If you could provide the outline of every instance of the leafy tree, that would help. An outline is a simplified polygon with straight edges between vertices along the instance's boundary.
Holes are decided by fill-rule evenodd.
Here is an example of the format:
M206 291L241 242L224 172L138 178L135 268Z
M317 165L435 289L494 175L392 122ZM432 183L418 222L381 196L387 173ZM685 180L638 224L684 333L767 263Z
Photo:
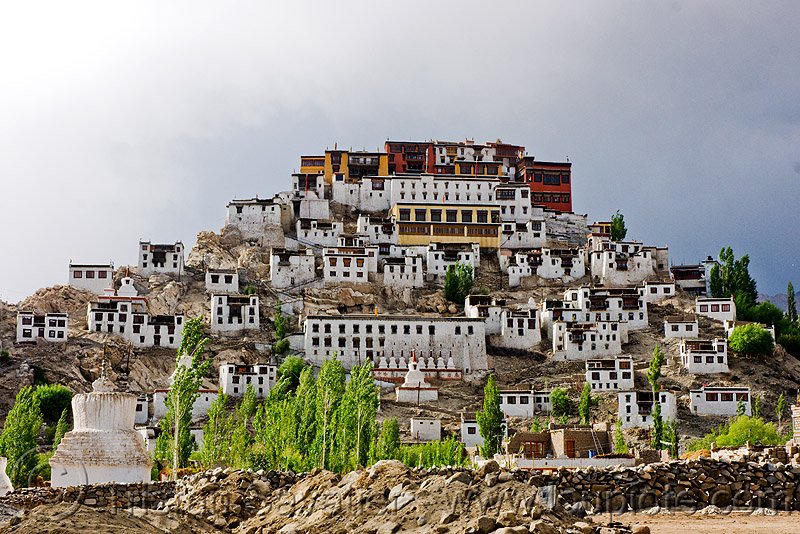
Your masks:
M154 457L163 465L172 465L174 478L179 467L185 467L193 448L193 442L190 432L193 405L199 395L198 390L202 384L203 378L208 371L212 362L202 357L209 340L203 332L202 318L198 317L190 320L185 323L180 347L177 352L176 365L172 384L165 400L167 411L160 424L162 432L157 440ZM185 360L190 360L189 365L184 364Z
M273 321L273 325L275 333L276 339L280 340L281 339L285 338L287 329L286 324L286 320L282 313L281 302L282 301L278 300L275 306L275 312Z
M391 418L384 421L381 426L381 430L377 441L375 453L375 460L390 459L396 459L400 448L399 426L396 418Z
M662 373L661 369L665 361L666 355L658 344L654 349L652 357L650 361L647 376L648 381L654 394L658 389L657 383L660 378Z
M230 440L230 463L232 467L239 469L243 469L247 467L248 459L248 452L253 441L249 428L251 422L256 412L258 405L257 396L252 384L248 384L243 396L235 411L234 417L233 428Z
M771 355L774 349L774 343L771 333L757 324L751 323L744 325L735 327L729 339L729 345L732 350L740 354L753 355Z
M647 374L647 378L652 390L653 402L651 414L653 421L652 441L651 445L654 449L659 450L663 448L664 426L658 394L658 381L662 373L661 369L665 360L665 354L658 344L655 346L649 366Z
M473 267L471 263L463 263L458 260L455 264L449 267L445 275L444 292L446 299L456 304L463 305L467 296L470 292L473 282Z
M411 445L401 445L398 451L399 460L410 467L423 467L427 468L435 466L464 466L467 462L467 457L464 445L454 437L452 436L444 440Z
M578 410L581 423L586 425L590 424L591 416L591 406L592 404L591 387L588 382L586 382L581 393Z
M68 431L68 410L66 407L62 412L62 413L57 423L52 446L53 452L57 449L64 436Z
M677 423L675 419L664 424L664 434L665 440L668 445L669 454L674 458L678 458L679 454L679 437Z
M344 392L345 384L345 370L340 360L335 356L325 362L321 368L317 382L317 413L316 417L319 425L317 436L317 447L320 453L320 462L319 466L325 469L329 469L331 464L331 455L334 450L338 424L338 408Z
M203 430L203 448L200 455L202 465L207 468L229 465L229 457L231 434L233 430L233 415L228 413L226 408L228 400L228 395L220 394L211 405L207 414L207 422Z
M317 387L312 368L305 368L301 373L298 387L296 391L296 396L295 419L297 423L295 441L297 450L302 454L306 456L311 456L314 452L313 448L318 430L319 423L317 419Z
M781 330L781 326L790 324L785 319L784 313L776 306L769 302L762 302L750 307L744 307L741 314L737 307L737 318L741 320L746 320L774 326L776 327L776 334L780 334Z
M294 392L297 388L299 386L301 373L307 367L303 359L298 356L288 356L277 370L277 382L285 382L286 386L285 392L286 391Z
M798 315L796 301L795 293L792 282L789 282L787 288L787 306L786 319L791 323L797 323L798 319Z
M559 418L566 416L568 417L571 410L571 402L566 390L562 388L557 387L552 389L549 398L552 408L551 412L554 418Z
M490 375L484 388L483 411L476 412L476 420L478 424L480 434L484 441L481 451L483 458L492 458L496 453L500 452L503 436L503 413L500 407L500 394L493 374Z
M776 403L775 410L776 416L778 423L778 431L782 431L782 418L786 411L787 405L784 394L785 393L781 392Z
M657 398L657 394L654 392L654 400L651 411L652 423L652 437L651 446L653 449L660 450L664 448L664 422L662 416L660 403Z
M26 386L17 393L15 404L7 415L3 430L0 434L0 456L6 457L8 461L6 471L14 487L27 487L31 475L35 470L38 462L37 447L37 440L43 421L39 404L32 387Z
M737 260L731 247L721 249L719 256L719 266L713 266L710 275L710 289L713 297L724 298L733 295L736 301L737 309L737 314L741 311L746 313L746 310L756 304L758 296L755 280L749 275L749 256L745 255Z
M344 432L340 446L341 453L346 457L343 463L349 469L367 465L369 458L369 449L375 433L375 420L379 404L378 391L374 380L372 363L368 361L364 365L352 367L350 380L346 386L340 407L342 428Z
M776 427L773 423L766 423L760 418L743 415L737 417L730 422L722 425L703 437L690 442L688 449L692 451L710 449L712 445L719 447L736 447L744 445L748 442L758 446L766 446L779 445L785 442L785 438L781 436Z
M619 454L627 454L629 449L626 443L624 434L622 428L622 422L618 419L615 426L614 439L614 451Z
M58 421L60 416L64 410L70 411L73 392L68 388L59 384L49 384L45 385L40 385L36 387L34 394L39 404L45 422L54 423Z
M540 432L541 430L541 423L538 417L534 417L530 430L532 432Z
M753 400L752 407L752 411L753 417L758 418L762 417L761 416L762 401L762 397L759 393Z
M778 337L778 344L782 346L785 350L791 354L796 357L800 357L800 334L788 333L789 334L784 334Z
M610 230L611 234L611 241L620 241L624 240L627 234L627 231L624 220L624 216L618 209L615 214L612 215L611 220L611 226Z

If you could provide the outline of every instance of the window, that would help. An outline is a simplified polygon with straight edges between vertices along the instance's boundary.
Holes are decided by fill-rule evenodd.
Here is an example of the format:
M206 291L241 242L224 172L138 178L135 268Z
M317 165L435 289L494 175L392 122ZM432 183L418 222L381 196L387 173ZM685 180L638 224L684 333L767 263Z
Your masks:
M529 404L530 399L529 398L529 397L522 395L524 396L520 396L520 404Z
M416 325L416 332L419 336L420 335L423 333L423 329L422 325Z
M671 327L671 331L676 332L680 331L679 330L679 325L672 325Z
M420 222L425 222L427 217L426 216L426 209L415 209L414 212L414 217L415 221Z
M102 279L106 279L108 275L108 272L106 271L98 271L98 278Z
M722 402L731 402L735 399L733 393L721 393L720 396Z
M430 211L430 220L433 222L441 222L442 213L442 209L433 209L431 210Z
M457 210L446 210L446 222L450 222L454 223L457 222Z
M82 271L78 270L76 270L75 272L74 270L73 277L76 279L78 279L82 278L83 275Z
M480 223L487 223L488 221L488 212L485 210L478 210L477 213L477 222Z
M461 218L463 223L471 223L472 221L472 211L470 210L462 210L461 213Z
M410 221L410 209L400 209L400 221Z
M711 307L711 312L719 312L720 310L720 306L717 304L712 304Z
M507 399L507 404L513 405L516 404L516 397L514 396L509 396Z
M93 271L86 271L86 278L89 279L93 279L95 274L95 272Z
M460 335L461 333L461 328L460 326L456 326L455 329L455 335Z
M707 314L708 310L708 305L700 305L699 308L701 313L706 312Z
M723 304L722 307L722 311L725 312L730 312L730 304Z

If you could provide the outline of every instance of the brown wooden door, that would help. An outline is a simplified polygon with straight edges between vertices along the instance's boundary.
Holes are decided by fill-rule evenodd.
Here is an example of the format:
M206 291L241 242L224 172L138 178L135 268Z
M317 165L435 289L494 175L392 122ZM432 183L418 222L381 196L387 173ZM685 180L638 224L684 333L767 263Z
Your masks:
M565 443L565 450L567 457L572 458L576 457L575 456L575 441L573 440L566 440Z

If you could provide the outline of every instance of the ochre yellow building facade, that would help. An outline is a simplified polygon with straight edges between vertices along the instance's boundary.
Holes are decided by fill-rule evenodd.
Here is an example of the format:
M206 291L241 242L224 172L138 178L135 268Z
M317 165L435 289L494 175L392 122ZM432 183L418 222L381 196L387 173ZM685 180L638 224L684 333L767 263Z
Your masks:
M316 156L301 156L300 174L323 174L325 182L331 184L335 175L343 175L344 179L359 178L363 176L389 176L389 157L387 153L340 150L325 150L324 155Z
M500 209L497 205L483 204L450 204L428 203L397 203L390 212L398 223L398 241L400 245L427 245L433 242L448 243L478 243L481 248L498 248L500 239Z

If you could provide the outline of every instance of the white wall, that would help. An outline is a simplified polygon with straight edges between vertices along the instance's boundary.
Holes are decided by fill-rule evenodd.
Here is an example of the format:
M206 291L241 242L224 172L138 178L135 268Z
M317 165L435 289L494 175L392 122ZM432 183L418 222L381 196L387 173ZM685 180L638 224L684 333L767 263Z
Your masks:
M113 286L113 264L93 265L86 265L70 264L69 269L68 282L70 286L90 291L96 294L103 294L106 289Z
M634 427L647 428L652 426L652 417L651 412L652 402L648 404L651 408L647 408L643 413L639 413L637 398L644 392L630 391L623 391L618 394L618 418L621 422L622 428L630 428ZM677 405L674 393L662 390L657 392L661 406L661 413L663 421L674 421L677 417Z
M588 360L586 363L586 371L585 376L587 383L589 383L592 391L603 392L625 390L632 390L634 387L634 374L633 361L630 356L622 357L621 356L610 360Z
M270 256L270 284L276 288L291 288L309 283L315 280L315 257L312 249L308 249L298 252L288 251L281 249L271 249Z
M148 347L159 346L177 349L180 345L184 323L184 316L180 314L169 316L150 316L146 310L145 299L138 297L109 296L99 298L97 302L92 302L87 305L87 323L89 331L118 335L138 347Z
M226 333L249 330L256 330L260 329L259 304L259 297L255 295L224 295L212 294L211 299L211 332ZM238 315L233 312L239 310Z
M695 308L696 313L720 322L729 321L734 321L736 318L736 307L732 298L725 299L697 298Z
M735 416L737 413L740 398L744 404L745 410L745 415L751 416L751 395L750 388L720 387L710 387L690 391L690 409L692 413L699 415L712 415Z
M664 323L664 335L666 339L675 338L697 338L699 333L698 321L670 321L667 318Z
M614 322L601 322L593 324L569 324L562 321L555 321L553 324L552 345L554 361L583 360L605 356L613 356L621 353L621 339L619 331L619 324Z
M433 441L437 441L441 439L441 419L423 418L416 418L412 417L410 420L411 434L412 439L424 442Z
M233 200L227 206L225 225L236 227L241 233L244 240L258 240L264 235L267 227L280 227L282 223L282 207L272 199L271 200L257 199Z
M207 292L212 293L231 293L236 294L239 290L239 276L238 271L228 272L230 271L221 271L207 270L205 278L205 287Z
M727 343L727 339L701 340L693 340L681 339L680 352L681 362L683 366L689 373L696 374L707 374L726 373L729 369L728 364ZM696 345L702 343L701 347Z
M229 363L226 362L219 365L219 384L223 394L235 397L240 397L244 395L248 385L252 385L257 396L261 398L265 397L274 385L277 378L277 366L266 363L253 365Z
M139 251L138 270L141 275L147 275L155 273L168 274L179 274L183 272L184 268L184 245L179 241L174 244L153 244L148 241L139 241Z
M66 342L68 335L68 318L67 314L57 313L50 313L43 315L37 315L31 312L18 312L17 319L16 340L18 343L23 342L31 342L40 339L50 342Z
M322 247L327 246L332 247L337 245L337 239L343 231L343 223L339 221L321 221L309 219L307 220L298 220L296 223L296 231L297 239L301 244Z

